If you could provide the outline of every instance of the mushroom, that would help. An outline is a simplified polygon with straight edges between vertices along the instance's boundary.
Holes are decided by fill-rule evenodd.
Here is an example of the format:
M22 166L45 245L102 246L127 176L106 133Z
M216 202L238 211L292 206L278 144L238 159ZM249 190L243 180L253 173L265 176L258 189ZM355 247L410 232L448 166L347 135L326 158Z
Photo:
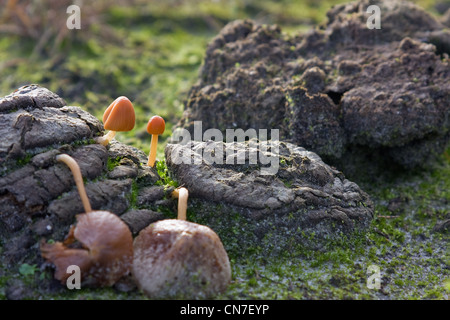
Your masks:
M181 187L176 189L172 192L172 196L176 198L178 198L178 214L177 218L180 220L186 220L187 204L188 196L189 194L187 189L183 187Z
M165 219L151 224L140 232L133 242L134 254L132 272L138 286L149 298L165 298L169 297L182 298L207 298L225 290L231 280L231 269L228 256L218 235L209 227L192 222L186 221L186 214L188 191L185 187L181 187L172 192L172 196L178 197L178 219Z
M148 166L153 167L155 162L157 150L158 136L159 135L160 135L164 132L165 128L165 122L163 118L157 115L152 117L149 121L147 125L147 132L152 135L150 151L148 159Z
M80 168L77 162L70 156L66 154L60 154L56 156L56 160L64 163L68 166L71 171L77 187L85 212L91 212L92 210L84 185L83 179Z
M88 286L111 286L121 278L129 273L131 269L133 256L133 240L131 232L126 224L116 215L107 211L92 211L84 186L79 166L73 158L66 154L56 156L57 161L64 162L71 170L77 185L78 191L82 200L86 213L76 215L77 225L71 227L67 236L63 242L47 243L42 239L40 247L42 257L55 265L55 278L65 284L71 274L67 272L69 266L76 265L80 268L82 284Z
M217 234L209 227L187 221L174 219L165 219L153 223L141 231L134 241L134 254L132 272L138 287L150 298L209 298L225 290L231 280L231 271L229 259L221 241Z
M101 144L105 146L112 140L118 131L129 131L133 129L135 125L135 115L134 108L131 102L128 98L124 96L120 96L111 103L105 111L103 115L103 121L105 130L111 130L105 135L96 139L97 143Z

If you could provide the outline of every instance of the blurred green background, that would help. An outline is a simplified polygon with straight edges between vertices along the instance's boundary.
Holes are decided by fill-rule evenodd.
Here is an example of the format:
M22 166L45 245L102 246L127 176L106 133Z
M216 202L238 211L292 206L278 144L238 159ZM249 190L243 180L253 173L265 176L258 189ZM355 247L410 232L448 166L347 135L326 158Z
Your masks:
M260 23L277 24L288 34L304 31L326 21L326 13L333 5L349 1L335 0L274 1L262 0L168 0L164 1L148 0L82 1L78 0L0 0L0 96L6 95L22 85L37 83L59 94L70 105L79 106L101 119L105 108L118 96L125 95L134 103L137 119L135 130L127 133L119 133L116 138L121 141L135 146L149 153L150 137L145 130L148 119L156 113L166 119L166 131L160 140L159 155L161 155L165 141L183 112L183 103L191 86L196 80L208 43L226 23L236 19L250 18ZM81 8L81 30L70 30L65 26L69 15L65 10L74 3ZM441 15L450 3L430 0L416 0L415 2L430 12Z

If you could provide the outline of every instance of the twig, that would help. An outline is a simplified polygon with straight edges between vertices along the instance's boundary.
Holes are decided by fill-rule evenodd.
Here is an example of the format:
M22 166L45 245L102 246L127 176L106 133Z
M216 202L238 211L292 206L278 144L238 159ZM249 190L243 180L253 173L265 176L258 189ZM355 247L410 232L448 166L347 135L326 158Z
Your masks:
M375 227L373 228L374 232L375 232L380 235L386 238L386 240L390 242L389 235L385 233L378 229L378 228Z

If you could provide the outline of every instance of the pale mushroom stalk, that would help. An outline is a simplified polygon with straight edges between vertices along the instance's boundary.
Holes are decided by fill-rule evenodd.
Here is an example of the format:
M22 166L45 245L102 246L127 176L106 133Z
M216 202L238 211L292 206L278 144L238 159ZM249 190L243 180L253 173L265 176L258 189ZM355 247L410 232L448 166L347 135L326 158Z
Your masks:
M96 142L104 146L107 146L111 140L115 137L116 133L116 131L110 130L107 134L103 136L96 139Z
M187 218L186 211L187 213L187 203L189 194L187 189L183 187L175 189L172 193L172 197L178 198L178 214L177 219L180 220L186 220Z
M77 162L73 158L66 154L61 154L56 156L56 160L64 163L68 166L72 173L83 205L86 213L91 212L92 210L84 185L83 179L80 168Z

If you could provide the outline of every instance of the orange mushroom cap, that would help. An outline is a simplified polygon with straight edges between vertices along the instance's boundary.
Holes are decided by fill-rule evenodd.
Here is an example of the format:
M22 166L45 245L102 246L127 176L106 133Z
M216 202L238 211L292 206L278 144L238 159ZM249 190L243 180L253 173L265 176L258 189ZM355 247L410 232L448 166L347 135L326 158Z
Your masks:
M134 108L131 102L128 98L124 96L120 96L112 102L109 106L105 111L103 117L104 128L107 130L118 131L129 131L133 129L135 125L135 113Z
M152 135L160 135L164 132L165 128L165 122L163 118L159 116L155 115L149 121L147 127L147 132Z

